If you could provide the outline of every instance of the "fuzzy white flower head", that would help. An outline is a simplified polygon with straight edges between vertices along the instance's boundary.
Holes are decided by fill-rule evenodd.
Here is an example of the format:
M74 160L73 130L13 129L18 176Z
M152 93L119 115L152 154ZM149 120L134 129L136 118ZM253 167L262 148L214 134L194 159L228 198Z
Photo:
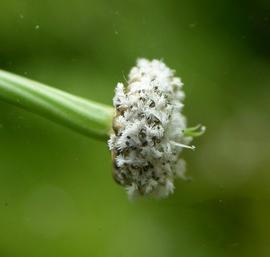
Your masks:
M180 78L174 76L174 71L167 67L162 61L154 60L139 59L136 66L131 69L127 88L122 83L118 83L115 92L113 103L116 109L116 115L113 122L113 132L108 143L111 151L114 164L114 170L113 174L116 181L127 189L129 196L133 197L137 195L151 195L161 197L165 197L174 191L174 178L179 177L184 178L185 166L184 161L180 158L180 154L183 148L195 148L188 145L193 138L184 134L186 127L186 120L182 113L184 94L182 90L183 85Z

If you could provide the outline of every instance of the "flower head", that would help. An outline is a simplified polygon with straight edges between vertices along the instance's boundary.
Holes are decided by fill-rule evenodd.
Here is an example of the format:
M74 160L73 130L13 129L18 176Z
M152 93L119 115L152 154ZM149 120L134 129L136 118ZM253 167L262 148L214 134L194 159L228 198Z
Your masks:
M184 94L182 90L183 84L179 78L174 76L174 71L167 67L162 61L154 60L139 59L136 66L130 70L127 88L121 83L117 84L113 101L116 112L113 123L113 131L108 142L112 155L114 166L113 176L116 181L127 189L128 194L132 197L138 195L152 195L160 197L166 196L173 192L174 188L174 178L179 177L184 178L185 164L180 155L183 148L194 148L194 146L188 146L192 139L191 135L185 136L186 120L182 113Z

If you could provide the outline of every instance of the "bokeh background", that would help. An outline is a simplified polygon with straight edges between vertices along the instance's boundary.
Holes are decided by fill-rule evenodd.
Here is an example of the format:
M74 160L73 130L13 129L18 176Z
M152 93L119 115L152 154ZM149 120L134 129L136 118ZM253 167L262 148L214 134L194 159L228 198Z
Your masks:
M207 134L193 142L198 147L195 152L185 151L184 156L187 161L188 175L192 177L192 182L177 180L175 194L164 200L140 199L134 202L128 201L124 190L114 183L111 177L111 167L110 154L105 143L89 139L13 106L0 102L0 257L90 257L176 257L180 256L187 257L266 257L270 256L270 100L270 2L266 0L207 0L203 1L195 0L65 0L1 0L0 15L0 67L84 97L110 104L115 85L118 81L123 81L138 57L163 59L185 81L185 113L188 117L189 125L204 124L208 127Z

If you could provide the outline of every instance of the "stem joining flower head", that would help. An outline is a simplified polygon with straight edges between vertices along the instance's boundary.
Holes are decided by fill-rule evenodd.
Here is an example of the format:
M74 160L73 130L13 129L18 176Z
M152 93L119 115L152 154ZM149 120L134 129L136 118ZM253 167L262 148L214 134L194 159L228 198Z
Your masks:
M201 136L205 132L205 127L199 125L191 128L186 128L186 118L182 113L184 94L182 88L183 84L179 78L174 76L174 71L169 68L162 62L157 60L149 61L145 59L139 59L136 66L132 68L129 74L128 85L124 87L123 83L118 83L115 92L113 103L115 110L111 107L82 98L8 72L0 71L0 100L16 105L74 130L82 134L104 140L110 135L108 143L111 151L114 167L113 176L118 183L125 187L130 197L138 195L150 195L161 197L169 195L174 189L174 179L178 177L185 178L185 163L181 158L181 153L184 148L195 149L190 143L193 137Z

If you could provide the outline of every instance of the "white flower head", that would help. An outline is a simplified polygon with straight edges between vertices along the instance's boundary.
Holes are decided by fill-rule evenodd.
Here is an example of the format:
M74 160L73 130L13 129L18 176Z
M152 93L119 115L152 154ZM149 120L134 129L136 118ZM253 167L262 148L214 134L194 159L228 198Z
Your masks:
M128 84L126 88L122 83L118 83L115 92L115 96L113 102L116 112L113 122L113 132L108 143L111 151L114 165L113 175L116 181L121 185L125 187L130 197L138 195L151 195L160 197L164 197L173 192L174 188L173 182L176 177L180 177L184 178L185 166L184 162L180 157L181 151L185 148L195 148L188 145L192 141L192 136L186 136L184 132L186 128L186 120L182 113L184 93L182 89L183 84L179 78L174 76L174 71L167 67L162 61L154 60L139 59L136 66L132 68L129 74Z

